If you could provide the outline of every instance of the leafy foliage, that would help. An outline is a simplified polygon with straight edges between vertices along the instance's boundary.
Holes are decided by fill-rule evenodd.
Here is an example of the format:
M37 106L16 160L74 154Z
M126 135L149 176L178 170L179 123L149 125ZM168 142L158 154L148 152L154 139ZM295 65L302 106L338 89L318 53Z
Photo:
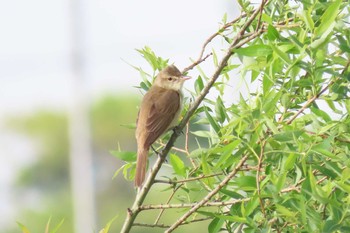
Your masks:
M207 138L209 146L190 150L184 146L173 151L184 156L170 154L170 164L174 174L170 181L163 183L170 183L174 194L179 189L185 190L186 203L197 203L204 199L195 193L209 193L219 186L220 190L211 201L211 209L202 207L191 221L203 217L212 219L208 226L208 232L236 232L240 230L246 232L350 232L349 196L350 190L350 166L349 162L350 150L350 102L349 98L350 58L350 8L348 3L342 0L328 1L275 1L271 0L264 4L260 15L254 19L245 32L245 39L254 34L260 27L263 31L260 36L248 40L240 47L233 50L232 55L221 74L222 80L213 85L218 91L217 96L205 98L194 114L202 119L195 123L208 127L199 131L192 131L184 136ZM238 1L245 14L228 24L225 16L223 26L215 36L221 36L227 43L233 43L235 37L252 12L253 8L248 1ZM224 96L229 83L238 83L237 77L233 72L240 73L241 77L248 87L254 85L258 89L246 96L241 94L239 99L230 104ZM192 96L200 95L210 78L197 65L200 74L195 81ZM239 163L244 155L249 157L229 182L221 187L222 181ZM217 56L214 50L213 57L214 68L219 65ZM144 57L148 60L158 61L157 57L153 55L152 59ZM165 65L160 62L158 66L152 65L153 69Z

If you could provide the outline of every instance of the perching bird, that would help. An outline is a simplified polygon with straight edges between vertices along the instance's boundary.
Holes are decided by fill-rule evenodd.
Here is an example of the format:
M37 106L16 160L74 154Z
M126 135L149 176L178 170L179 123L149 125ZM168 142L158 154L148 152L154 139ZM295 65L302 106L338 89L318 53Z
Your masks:
M189 79L189 77L182 76L181 72L172 64L161 71L157 76L152 86L143 98L140 108L136 125L137 155L137 160L135 180L135 187L141 187L145 178L149 147L164 133L169 129L175 126L177 122L182 109L182 100L183 102L182 88L184 81Z

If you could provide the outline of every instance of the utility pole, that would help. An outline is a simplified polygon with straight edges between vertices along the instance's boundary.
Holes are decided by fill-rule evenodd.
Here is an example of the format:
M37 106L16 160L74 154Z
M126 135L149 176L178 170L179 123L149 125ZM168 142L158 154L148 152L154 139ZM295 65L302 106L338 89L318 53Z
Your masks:
M94 180L91 144L91 137L89 115L89 102L86 88L87 78L85 66L85 54L86 48L85 44L84 17L84 2L80 0L70 0L70 19L71 33L71 54L69 59L71 63L72 98L70 102L69 121L70 162L70 171L71 183L72 199L74 215L74 233L83 233L94 232L96 225L95 205L94 184Z

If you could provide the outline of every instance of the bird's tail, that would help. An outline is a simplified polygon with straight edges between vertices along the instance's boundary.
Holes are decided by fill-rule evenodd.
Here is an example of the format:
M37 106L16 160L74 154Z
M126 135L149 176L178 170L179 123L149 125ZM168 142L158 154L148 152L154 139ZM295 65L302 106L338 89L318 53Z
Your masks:
M135 178L135 183L134 181L135 187L141 187L145 179L147 162L148 158L148 148L138 148L137 159L136 171Z

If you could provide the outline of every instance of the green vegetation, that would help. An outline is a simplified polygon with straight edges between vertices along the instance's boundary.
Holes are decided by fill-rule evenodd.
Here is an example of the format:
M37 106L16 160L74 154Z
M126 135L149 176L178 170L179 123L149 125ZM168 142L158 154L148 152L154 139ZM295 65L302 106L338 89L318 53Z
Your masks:
M196 78L192 94L194 99L201 102L199 106L193 105L189 107L191 116L184 119L210 129L196 130L190 127L187 138L205 138L209 145L189 149L183 144L168 152L169 165L158 168L164 163L159 159L151 172L155 173L171 166L173 175L167 178L158 175L142 194L147 196L159 191L158 187L171 191L160 193L169 198L168 202L175 205L160 205L161 201L146 205L137 196L130 218L125 220L126 232L142 223L143 229L164 228L171 232L176 229L181 232L190 232L188 225L194 225L201 221L206 221L208 232L350 232L349 196L350 188L349 178L350 172L350 116L349 84L350 78L350 7L347 1L317 1L312 0L294 1L284 1L270 0L254 6L248 1L238 1L243 9L242 15L235 20L229 21L225 15L220 29L207 42L217 38L224 39L222 46L202 55L197 62L200 75ZM155 71L163 67L165 61L156 56L148 47L140 51ZM239 93L243 88L238 83L247 84L248 94L240 93L238 100L229 100L224 96L233 85ZM139 219L138 214L157 212L165 210L160 220L147 222ZM148 78L140 85L144 90L149 85L152 75L146 75L140 71L142 76ZM216 72L210 73L203 72L200 66L211 64ZM125 171L132 176L134 167L130 161L126 160ZM216 90L214 96L207 96L206 88Z

